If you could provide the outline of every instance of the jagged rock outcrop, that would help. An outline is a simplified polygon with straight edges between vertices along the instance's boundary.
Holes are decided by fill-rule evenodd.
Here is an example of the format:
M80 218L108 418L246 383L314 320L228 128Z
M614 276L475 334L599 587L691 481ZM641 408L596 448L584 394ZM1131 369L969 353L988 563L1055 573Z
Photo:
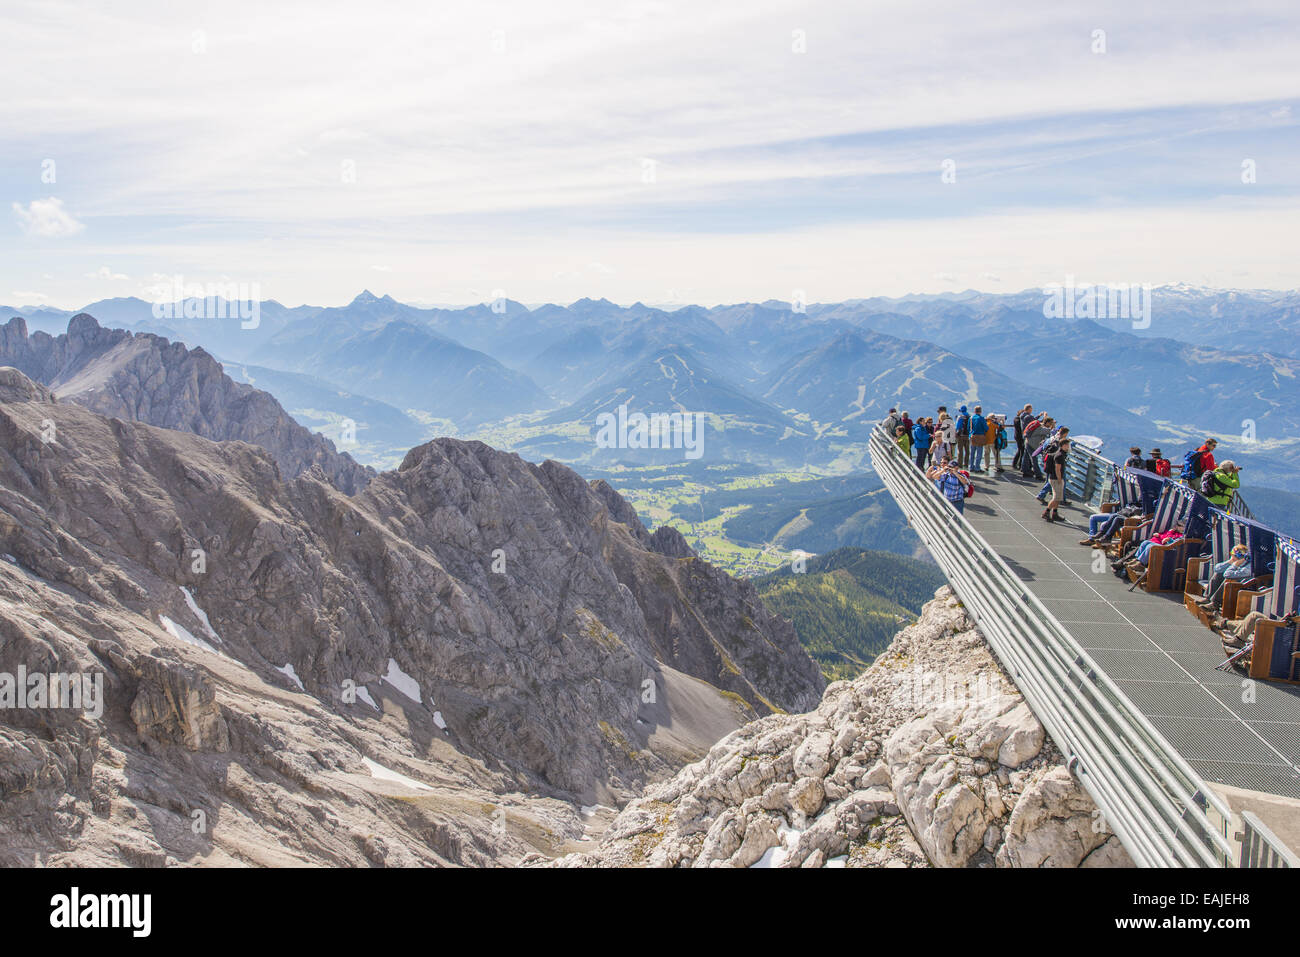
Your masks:
M527 863L561 866L1015 866L1124 866L1129 858L1007 677L946 585L913 625L898 634L886 653L858 680L831 684L815 712L763 717L736 731L670 780L653 786L613 820L595 848L548 862L535 855Z
M28 336L25 320L17 316L0 328L0 365L9 365L49 387L60 398L76 402L104 415L185 431L218 441L238 440L265 447L288 478L317 466L339 490L351 495L363 488L375 473L338 450L328 439L299 425L270 394L230 379L216 360L201 348L192 349L153 334L101 328L94 318L83 313L70 319L67 332L55 338L39 331Z
M0 672L99 674L103 684L102 716L71 710L0 709L0 863L170 863L499 864L573 848L587 826L577 804L618 803L705 753L711 744L757 715L813 708L825 684L787 622L768 613L753 590L643 527L622 499L552 462L533 465L479 443L441 439L412 450L402 465L347 497L314 468L289 481L263 449L99 415L8 369L0 369Z

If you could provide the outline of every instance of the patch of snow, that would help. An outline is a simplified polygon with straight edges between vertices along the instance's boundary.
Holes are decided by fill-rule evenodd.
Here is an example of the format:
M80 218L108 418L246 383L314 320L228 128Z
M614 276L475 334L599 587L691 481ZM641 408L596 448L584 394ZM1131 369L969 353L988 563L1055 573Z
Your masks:
M18 561L15 556L6 552L3 556L4 560L5 560L12 564L17 565Z
M603 809L606 810L614 810L603 805L597 804L596 805L586 806L580 806L580 812L583 817L590 817L594 816L596 812Z
M194 635L181 625L160 614L159 618L162 625L172 636L186 643L212 653L220 655L219 651L210 644Z
M373 699L364 685L358 685L356 689L357 697L369 705L377 711L381 710L377 703Z
M416 790L431 791L432 788L405 775L387 768L368 758L363 758L363 762L374 778L398 783Z
M212 627L206 613L197 604L190 590L186 586L181 586L181 590L188 606L191 611L200 622L208 636L214 640L220 643L221 639Z
M301 690L305 690L302 682L295 672L292 663L287 663L281 668L274 669L282 674L290 680Z
M391 656L388 662L388 672L384 679L401 693L417 703L423 703L419 684L402 670Z
M433 719L436 726L441 730L447 730L447 725L440 710L433 713Z
M829 859L824 866L828 868L845 868L848 858L847 854Z
M779 843L769 848L760 859L749 867L753 868L779 868L788 855L790 846L797 840L801 831L783 824L778 831L778 837Z

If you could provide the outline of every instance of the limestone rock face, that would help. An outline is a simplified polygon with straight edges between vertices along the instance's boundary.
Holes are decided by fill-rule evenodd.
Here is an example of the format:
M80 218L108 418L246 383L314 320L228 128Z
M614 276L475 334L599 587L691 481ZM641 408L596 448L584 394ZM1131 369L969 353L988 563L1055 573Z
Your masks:
M632 801L592 849L550 861L528 861L555 866L943 866L1127 866L1130 862L1118 840L1107 832L1091 799L1074 779L1026 703L1006 677L950 590L945 586L862 677L829 685L818 708L808 714L770 715L742 727L714 746L706 757Z
M229 749L228 729L216 701L215 687L201 672L154 658L145 658L140 662L146 671L130 709L131 717L136 729L143 737L179 743L191 751L225 752Z
M73 401L104 415L184 431L218 441L239 440L267 449L287 478L295 477L316 466L334 486L350 496L364 487L375 473L334 448L333 442L300 426L270 394L230 379L214 358L201 348L192 350L156 335L101 328L93 317L83 313L71 318L67 333L54 338L40 331L28 336L24 320L17 316L0 328L0 365L9 365L48 387L63 399Z
M587 828L579 807L620 803L700 757L719 739L756 716L814 708L826 683L785 620L769 614L750 584L733 580L661 534L651 537L622 498L553 462L534 465L479 443L441 439L412 450L399 469L379 475L350 497L315 467L290 480L264 449L97 414L10 370L0 370L0 670L95 675L103 683L102 715L72 710L0 710L0 863L509 864L532 852L551 857L575 847ZM88 323L74 323L65 350L95 340ZM741 837L720 826L714 838L733 855ZM809 814L819 801L814 780L797 797ZM771 781L793 765L768 770Z

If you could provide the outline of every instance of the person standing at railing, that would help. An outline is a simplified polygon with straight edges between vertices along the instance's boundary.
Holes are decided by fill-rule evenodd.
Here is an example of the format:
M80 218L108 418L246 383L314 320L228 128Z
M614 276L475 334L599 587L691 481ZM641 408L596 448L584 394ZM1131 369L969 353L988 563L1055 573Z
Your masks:
M1159 448L1153 448L1150 452L1142 467L1146 470L1163 477L1170 477L1171 473L1171 464L1168 459L1164 458Z
M891 407L887 416L882 420L881 425L891 437L896 435L897 428L902 424L902 420L898 413L896 408Z
M1043 470L1047 473L1046 457L1059 450L1061 442L1069 437L1069 427L1062 426L1053 430L1040 447L1041 456L1037 456L1043 460ZM1050 482L1050 472L1047 477L1037 495L1038 501L1045 502L1052 489Z
M989 434L989 423L982 413L982 406L976 405L970 419L970 473L984 473L983 462L984 454Z
M1201 476L1200 490L1214 506L1229 512L1234 493L1240 486L1239 469L1232 460L1226 460L1212 472L1207 472Z
M909 459L912 459L911 436L908 430L900 425L895 428L895 440L898 446Z
M1032 420L1032 404L1027 404L1013 417L1013 430L1017 450L1012 462L1012 469L1023 468L1022 458L1025 452L1025 437L1024 430L1027 423Z
M930 435L926 429L924 423L918 421L913 427L911 432L912 444L915 454L916 466L924 472L931 441Z
M1064 500L1065 469L1071 443L1068 438L1062 438L1056 444L1056 448L1045 456L1045 466L1052 497L1042 514L1042 518L1050 522L1062 521L1057 511Z
M991 417L990 441L989 446L993 466L996 473L1002 473L1004 470L1001 459L1002 451L1007 447L1006 418L1005 414Z
M932 461L939 461L956 456L956 431L954 422L946 411L941 413L934 436L935 440L932 452Z
M966 405L961 405L955 423L957 458L958 467L967 468L970 460L970 416Z
M1142 456L1140 446L1135 446L1130 448L1130 457L1124 461L1124 467L1138 469L1146 469L1146 461Z
M1042 480L1043 476L1035 459L1035 453L1047 437L1054 423L1051 417L1035 417L1025 424L1025 449L1022 458L1022 477L1029 479Z

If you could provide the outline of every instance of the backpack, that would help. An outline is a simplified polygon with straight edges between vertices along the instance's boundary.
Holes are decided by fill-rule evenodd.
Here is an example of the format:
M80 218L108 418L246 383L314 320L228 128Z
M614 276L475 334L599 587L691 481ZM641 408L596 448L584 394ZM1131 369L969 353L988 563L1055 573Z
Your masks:
M1221 492L1218 487L1218 482L1216 472L1208 470L1201 474L1199 485L1199 492L1208 498L1212 498L1218 496Z
M995 448L999 450L1006 449L1008 442L1005 427L999 426L995 438Z
M1202 450L1196 449L1187 452L1184 457L1182 469L1180 477L1184 479L1190 479L1199 477L1201 473L1202 457Z
M1162 458L1154 461L1154 468L1150 470L1161 477L1169 477L1171 473L1171 467L1168 460Z
M964 493L964 497L968 498L972 497L975 491L975 487L970 481L970 472L961 469L961 474L967 479L968 483L965 487Z
M970 433L970 417L965 414L960 414L956 420L956 431L959 436L968 436Z

